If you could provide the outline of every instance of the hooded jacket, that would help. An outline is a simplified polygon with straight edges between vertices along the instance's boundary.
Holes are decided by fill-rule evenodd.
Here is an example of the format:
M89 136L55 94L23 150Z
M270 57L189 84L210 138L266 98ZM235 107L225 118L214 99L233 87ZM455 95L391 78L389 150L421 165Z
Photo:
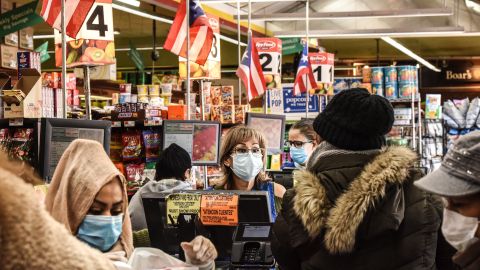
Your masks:
M127 212L128 204L128 200L126 190L126 182L125 178L114 165L104 150L102 145L95 141L89 140L77 139L70 144L63 154L56 168L45 199L46 208L53 218L64 225L70 231L72 235L76 235L79 227L83 221L94 201L96 195L106 184L115 179L119 179L122 183L124 204L123 209L124 218L122 228L122 233L118 241L110 251L125 251L128 258L133 250L132 232L130 218Z
M139 189L131 199L128 208L132 224L133 231L139 231L147 228L147 224L142 200L142 195L148 193L154 193L165 192L169 193L177 191L187 190L191 190L192 186L188 182L175 179L164 179L157 181L151 181L149 182Z
M31 169L9 161L5 153L0 153L0 268L4 270L23 270L38 269L61 270L69 269L74 270L90 269L95 270L114 270L115 268L111 262L98 251L79 241L61 224L54 220L48 213L35 195L33 186L25 181L30 182L35 178L26 171Z
M298 171L293 175L297 185L285 194L281 215L276 219L272 241L274 255L282 269L336 269L395 270L436 269L437 238L441 222L441 202L414 187L412 181L420 177L418 172L411 170L417 158L416 154L406 148L398 147L362 152L355 152L336 149L326 149L318 146L308 163L307 170Z

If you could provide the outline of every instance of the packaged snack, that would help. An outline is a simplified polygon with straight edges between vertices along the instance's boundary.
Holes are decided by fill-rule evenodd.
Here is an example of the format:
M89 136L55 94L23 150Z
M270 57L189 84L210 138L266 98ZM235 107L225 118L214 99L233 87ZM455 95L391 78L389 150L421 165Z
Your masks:
M123 161L139 161L141 157L141 149L142 151L141 142L141 137L139 132L127 132L122 135L122 138L123 148L122 153Z
M9 129L7 128L2 128L4 129L0 129L0 141L2 142L9 139L10 135L9 137Z
M222 87L220 86L211 86L211 97L212 105L222 105Z
M212 106L211 109L211 119L212 121L216 121L221 122L221 115L222 113L221 106Z
M228 124L229 123L234 123L234 106L232 105L228 106L222 106L221 115L221 122L224 123Z
M127 187L128 185L128 190L129 192L136 191L141 186L141 182L145 164L128 164L125 169L126 173L126 177L128 182Z
M15 130L12 140L10 148L9 155L14 158L24 161L31 162L32 158L31 153L33 141L33 134L34 130L31 128L19 128Z
M234 103L234 87L232 86L223 86L221 91L222 95L222 104L225 105L233 105Z
M145 152L146 162L154 162L158 161L160 150L160 135L158 132L150 130L144 130L143 133L143 139L145 147Z
M245 106L243 105L235 105L235 123L244 123L245 119Z
M156 97L160 96L160 85L148 85L148 88L149 96L158 96Z

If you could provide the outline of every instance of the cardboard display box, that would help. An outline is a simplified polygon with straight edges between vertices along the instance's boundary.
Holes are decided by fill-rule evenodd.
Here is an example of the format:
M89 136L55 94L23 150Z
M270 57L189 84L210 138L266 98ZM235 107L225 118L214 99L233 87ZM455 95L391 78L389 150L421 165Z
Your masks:
M1 67L11 69L17 69L17 56L18 48L5 45L0 45L0 49Z
M42 118L42 88L41 75L39 71L35 69L26 69L22 71L23 75L21 79L17 83L13 89L16 90L21 90L25 96L22 100L15 101L12 99L6 99L5 96L3 101L4 107L4 118ZM5 90L1 91L4 93Z

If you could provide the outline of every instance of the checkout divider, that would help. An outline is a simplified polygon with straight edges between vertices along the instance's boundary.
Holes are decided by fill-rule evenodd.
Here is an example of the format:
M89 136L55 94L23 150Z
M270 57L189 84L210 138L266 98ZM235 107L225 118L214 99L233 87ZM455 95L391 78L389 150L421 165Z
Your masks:
M180 243L184 241L191 241L196 235L202 235L210 239L215 246L219 254L216 264L217 269L271 269L275 263L271 249L270 242L273 220L268 192L264 191L196 191L183 191L172 193L153 193L141 194L152 247L158 248L171 255L184 259L183 251L180 247Z

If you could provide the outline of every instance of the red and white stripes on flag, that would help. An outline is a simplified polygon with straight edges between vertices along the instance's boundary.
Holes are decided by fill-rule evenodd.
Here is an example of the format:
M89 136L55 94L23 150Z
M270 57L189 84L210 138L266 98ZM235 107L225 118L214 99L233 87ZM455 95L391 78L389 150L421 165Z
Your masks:
M297 73L294 84L294 95L297 96L301 95L301 93L307 92L307 90L313 89L317 88L317 84L308 58L308 47L304 45L304 47L297 71Z
M241 78L244 85L247 89L247 95L249 101L256 97L264 94L266 90L266 86L265 81L256 46L253 44L252 39L250 34L249 36L248 44L242 59L241 63L236 72L237 76Z
M197 0L190 0L190 25L189 29L190 33L190 40L189 61L195 62L201 65L204 65L210 53L213 41L214 35L207 16L206 16ZM164 45L164 49L182 57L186 58L187 36L186 0L182 0L180 4L173 23L171 27Z
M75 39L83 24L95 0L65 0L65 12L66 34L70 37ZM61 31L61 0L43 0L41 13L40 14L47 23L54 28Z

